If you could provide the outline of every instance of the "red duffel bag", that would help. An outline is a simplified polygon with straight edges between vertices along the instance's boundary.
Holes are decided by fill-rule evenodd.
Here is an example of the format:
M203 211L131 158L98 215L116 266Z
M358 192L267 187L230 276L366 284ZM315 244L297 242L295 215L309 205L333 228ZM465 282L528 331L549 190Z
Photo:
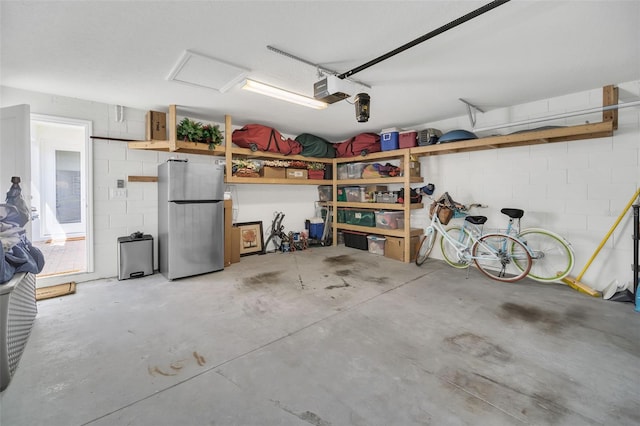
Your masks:
M294 140L282 136L276 129L259 124L248 124L240 129L234 130L232 134L232 142L238 146L244 148L248 148L254 151L266 151L278 153L285 155L293 155L300 154L302 150L301 144Z
M336 157L349 157L362 155L365 156L370 153L379 152L381 151L380 136L375 133L361 133L343 142L334 145L336 152Z

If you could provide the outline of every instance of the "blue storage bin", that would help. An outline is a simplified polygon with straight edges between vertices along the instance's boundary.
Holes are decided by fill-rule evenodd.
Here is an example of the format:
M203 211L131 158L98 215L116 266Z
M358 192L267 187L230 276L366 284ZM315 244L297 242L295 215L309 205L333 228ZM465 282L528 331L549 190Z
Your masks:
M395 131L389 132L381 133L381 139L380 137L381 147L382 151L397 150L399 147L399 132Z
M312 218L311 220L310 218L309 233L309 237L312 239L322 239L322 236L324 232L324 221L320 218Z

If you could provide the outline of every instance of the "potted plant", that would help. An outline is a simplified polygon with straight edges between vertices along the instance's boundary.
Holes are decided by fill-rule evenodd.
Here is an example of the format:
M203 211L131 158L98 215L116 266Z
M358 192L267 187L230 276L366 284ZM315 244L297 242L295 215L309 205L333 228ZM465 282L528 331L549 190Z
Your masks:
M311 179L323 179L324 175L325 163L317 162L311 162L307 164L308 174L308 178Z
M223 136L220 130L218 125L212 125L208 124L203 126L203 142L208 143L209 150L213 150L216 146L221 144L223 140Z
M196 142L202 140L203 134L203 126L201 122L197 122L186 117L182 120L181 120L177 127L177 139L185 141Z
M200 122L195 121L185 117L185 118L181 120L177 127L177 137L179 140L188 141L196 143L209 143L209 149L212 150L218 145L222 143L223 137L218 125L209 125L211 124L204 125Z

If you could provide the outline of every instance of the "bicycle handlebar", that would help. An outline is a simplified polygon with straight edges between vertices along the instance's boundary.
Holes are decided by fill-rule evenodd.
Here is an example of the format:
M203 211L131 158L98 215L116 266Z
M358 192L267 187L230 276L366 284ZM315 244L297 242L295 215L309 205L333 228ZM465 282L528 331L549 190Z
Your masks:
M461 204L456 202L455 210L468 211L474 208L488 208L488 205L479 203L474 203L467 205ZM420 192L422 196L428 198L434 202L435 202L441 206L448 207L444 202L437 200L431 195L427 194L421 190Z

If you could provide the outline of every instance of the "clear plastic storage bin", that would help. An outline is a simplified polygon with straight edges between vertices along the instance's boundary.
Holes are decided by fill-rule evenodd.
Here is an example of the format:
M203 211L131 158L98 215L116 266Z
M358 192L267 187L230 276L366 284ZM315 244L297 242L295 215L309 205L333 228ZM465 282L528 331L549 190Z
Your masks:
M381 236L373 235L367 235L368 245L368 251L371 253L384 256L385 252L385 244L386 238Z
M362 178L362 172L364 168L366 165L363 163L351 163L347 164L347 178L350 179L358 179Z
M330 185L321 185L319 186L318 187L318 191L319 201L323 201L324 202L328 201L332 201L333 195L333 187Z
M362 192L360 187L345 187L346 197L346 201L351 202L362 202L362 197L361 193L364 193Z
M404 229L404 211L376 211L375 214L376 222L375 227L383 229Z

